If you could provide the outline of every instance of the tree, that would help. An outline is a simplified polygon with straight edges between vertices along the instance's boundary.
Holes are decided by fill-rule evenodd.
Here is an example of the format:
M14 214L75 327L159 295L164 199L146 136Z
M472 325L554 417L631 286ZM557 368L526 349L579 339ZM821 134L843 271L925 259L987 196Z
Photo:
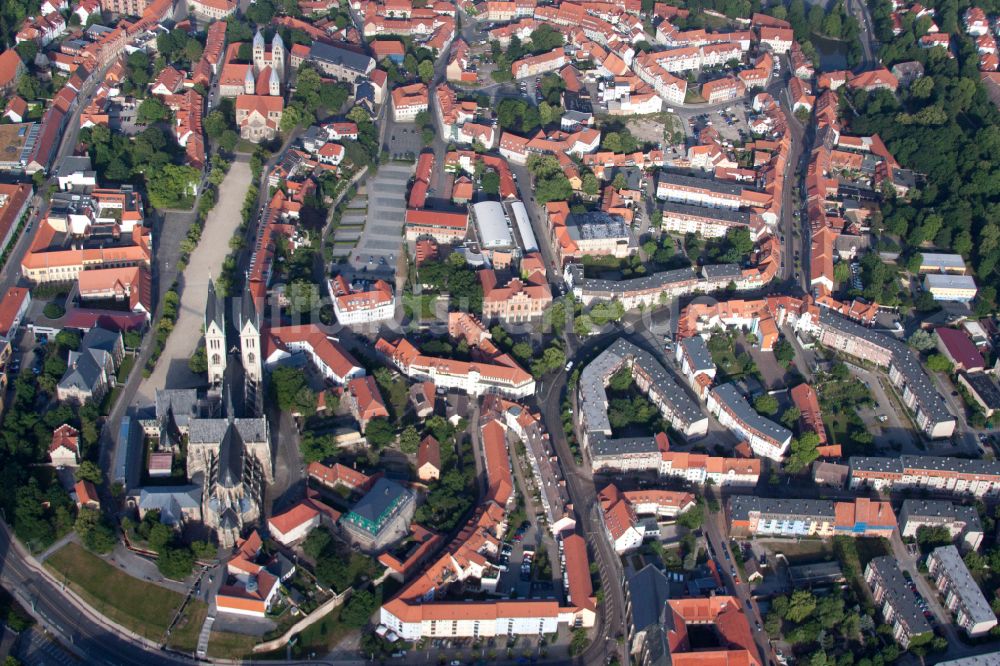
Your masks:
M790 445L790 454L786 462L786 470L790 473L798 473L808 468L811 463L818 458L818 454L819 436L813 432L807 432L797 439L793 439Z
M785 410L781 417L781 423L786 427L790 429L794 427L801 417L801 412L798 407L792 406Z
M54 302L48 302L43 309L43 313L46 318L55 320L61 318L65 313L65 309L61 304Z
M951 535L947 527L943 526L936 526L925 525L918 527L916 534L917 543L921 545L925 551L940 546L948 545L952 543Z
M582 180L581 188L585 195L594 196L599 192L599 181L593 173L588 172L582 176Z
M288 367L279 367L270 374L270 394L277 403L280 409L292 413L298 413L304 416L310 416L315 413L316 405L316 395L308 386L304 375L299 369Z
M481 181L481 187L482 191L488 194L496 195L499 194L500 182L500 175L491 170L483 174Z
M288 133L303 122L302 114L299 109L294 106L290 105L284 108L280 122L280 131L283 133Z
M777 413L779 407L777 399L773 396L768 394L762 394L755 399L754 404L755 409L760 413L768 416L772 416Z
M582 654L590 643L590 641L586 630L581 628L576 628L573 632L569 648L569 652L570 656L576 656Z
M203 374L207 372L208 368L206 349L203 342L198 346L188 362L190 371L195 374Z
M430 83L433 78L434 70L433 61L427 59L420 62L418 66L418 74L421 80L425 83Z
M113 550L117 541L112 527L108 525L101 511L84 507L80 511L77 517L74 528L80 537L85 547L94 552L100 554L108 553Z
M89 481L97 486L103 484L103 474L99 467L92 461L85 460L76 468L74 475L78 481Z
M164 164L161 168L146 174L147 180L147 191L150 202L154 207L164 209L175 208L185 205L190 206L189 201L194 195L200 179L200 172L191 166L183 165Z
M352 627L359 628L364 627L368 622L378 605L376 599L372 593L367 590L361 590L354 593L344 608L340 615L340 620L345 624Z
M795 590L789 599L787 611L784 616L786 620L797 623L801 623L811 615L816 608L817 603L816 599L812 593L806 590Z
M138 107L136 115L136 123L145 125L158 122L169 119L172 111L161 101L156 97L147 97Z
M782 367L787 368L791 365L795 355L793 346L791 344L787 339L782 338L775 344L773 349L776 359Z
M937 372L951 372L954 364L941 354L933 354L927 358L927 368L932 371Z
M369 421L365 430L365 435L369 444L377 450L389 445L395 438L395 430L388 420L380 416Z
M191 543L191 549L196 558L203 561L207 561L215 559L218 554L218 550L216 546L209 541L201 540L196 540Z
M189 548L177 547L169 547L162 551L157 559L157 566L161 574L166 578L173 580L182 580L191 574L194 564L194 556L192 552Z
M230 129L226 129L219 138L219 147L227 153L231 153L234 151L239 139L239 135L234 131Z
M207 136L213 139L218 139L225 130L229 129L230 124L223 112L219 110L214 110L204 117L203 127Z
M851 277L850 267L847 262L841 261L834 265L834 279L837 284L841 285L849 281Z
M411 425L404 429L400 436L400 447L402 452L409 455L416 454L419 447L420 439L419 434L415 427Z
M700 528L703 523L704 517L704 508L700 503L678 516L676 520L677 524L690 530L695 530Z
M928 351L936 347L936 343L932 334L925 330L921 329L917 329L908 339L907 341L910 346L920 352Z
M305 554L314 561L318 560L320 556L332 542L332 538L330 532L325 528L311 530L302 545L302 549Z

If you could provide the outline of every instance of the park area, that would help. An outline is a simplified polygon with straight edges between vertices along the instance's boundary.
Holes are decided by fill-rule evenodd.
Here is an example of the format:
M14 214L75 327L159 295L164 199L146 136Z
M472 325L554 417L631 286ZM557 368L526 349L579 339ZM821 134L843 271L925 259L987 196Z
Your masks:
M96 610L118 624L154 642L161 642L171 621L184 599L181 594L127 575L75 543L70 542L49 557L44 564L61 580ZM192 599L170 635L168 645L180 651L193 652L207 612L206 603Z

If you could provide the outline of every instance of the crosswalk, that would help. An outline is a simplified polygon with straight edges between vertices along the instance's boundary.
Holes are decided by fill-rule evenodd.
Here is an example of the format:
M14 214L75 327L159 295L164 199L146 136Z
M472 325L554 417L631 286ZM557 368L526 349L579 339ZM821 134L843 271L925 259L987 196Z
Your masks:
M20 637L16 654L24 666L76 666L81 663L78 658L63 648L57 643L36 628L31 628Z

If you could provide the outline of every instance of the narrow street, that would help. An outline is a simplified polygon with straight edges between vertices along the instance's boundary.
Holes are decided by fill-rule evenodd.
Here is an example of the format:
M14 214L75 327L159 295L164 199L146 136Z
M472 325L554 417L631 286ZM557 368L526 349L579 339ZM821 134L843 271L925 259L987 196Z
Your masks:
M742 578L742 573L736 568L726 537L725 515L724 509L717 512L706 511L703 532L718 565L719 574L731 595L737 598L742 608L746 613L752 634L764 664L775 664L776 659L767 634L763 629L763 618L756 603L753 602L749 585ZM725 501L720 497L720 503Z

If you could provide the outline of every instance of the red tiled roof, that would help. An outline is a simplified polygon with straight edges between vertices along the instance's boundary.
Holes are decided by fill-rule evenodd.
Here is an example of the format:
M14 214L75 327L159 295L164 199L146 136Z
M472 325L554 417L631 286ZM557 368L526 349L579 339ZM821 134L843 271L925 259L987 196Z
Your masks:
M14 326L18 313L20 312L25 299L29 297L29 289L22 287L11 287L0 301L0 336L7 337Z
M985 363L983 357L973 342L965 332L957 329L940 327L935 330L951 357L966 370L985 368Z
M311 502L305 501L300 501L288 510L280 514L272 516L268 521L269 527L284 535L317 517L319 513L313 506Z
M99 497L96 488L92 482L88 480L81 480L76 483L74 487L77 497L77 501L80 505L99 504Z
M64 447L79 454L79 431L67 424L63 424L54 430L51 442L49 448L49 453L53 452L59 448Z
M441 465L440 460L440 443L432 436L428 434L420 443L418 451L417 464L418 469L427 464L432 465L436 470L440 470Z

